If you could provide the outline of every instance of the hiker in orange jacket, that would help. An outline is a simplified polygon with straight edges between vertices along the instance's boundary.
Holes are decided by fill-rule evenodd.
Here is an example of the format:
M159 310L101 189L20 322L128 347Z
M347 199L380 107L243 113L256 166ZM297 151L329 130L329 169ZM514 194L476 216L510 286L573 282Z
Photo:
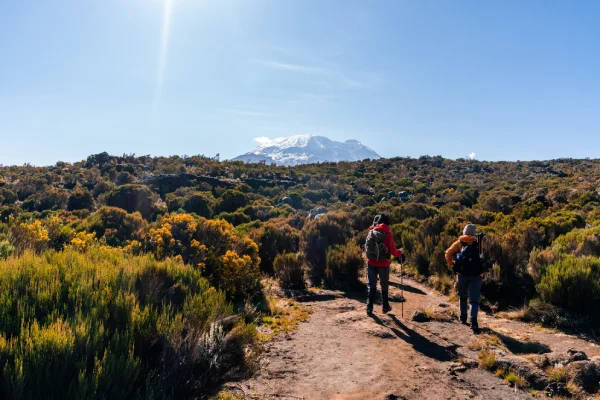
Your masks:
M386 313L393 309L390 305L388 296L389 290L389 277L391 261L391 256L397 257L401 257L403 253L403 249L396 249L392 233L389 227L390 223L389 217L385 213L375 217L373 225L370 230L365 247L367 255L367 269L369 286L367 306L367 314L373 313L373 305L375 300L376 294L377 277L379 276L382 294L383 312Z
M476 225L472 224L467 224L464 229L462 236L447 249L445 256L447 262L449 266L457 275L456 287L458 292L460 309L460 320L463 324L467 324L468 305L467 300L469 300L471 307L470 313L471 321L471 327L476 333L479 329L477 317L478 317L479 303L483 278L483 268L479 250L476 229Z

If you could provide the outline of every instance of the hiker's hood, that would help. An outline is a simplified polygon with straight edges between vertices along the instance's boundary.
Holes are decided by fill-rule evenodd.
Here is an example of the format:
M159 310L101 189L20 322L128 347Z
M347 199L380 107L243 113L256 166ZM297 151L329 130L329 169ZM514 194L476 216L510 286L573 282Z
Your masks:
M460 241L465 243L468 245L470 245L476 242L477 242L477 238L474 236L467 235L463 235L459 237L459 239Z
M375 226L370 228L370 230L374 230L387 233L391 233L389 226L385 224L379 224Z

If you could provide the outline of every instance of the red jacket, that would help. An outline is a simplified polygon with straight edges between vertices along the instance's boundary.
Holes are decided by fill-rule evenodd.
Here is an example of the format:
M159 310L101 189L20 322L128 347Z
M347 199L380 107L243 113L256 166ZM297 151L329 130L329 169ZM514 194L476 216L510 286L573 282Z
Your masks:
M385 224L380 224L374 227L371 227L371 230L375 229L375 230L383 232L387 234L384 244L386 247L394 257L398 257L402 254L401 250L395 248L395 244L393 238L390 228ZM368 260L368 264L372 266L379 267L390 267L391 263L391 260Z

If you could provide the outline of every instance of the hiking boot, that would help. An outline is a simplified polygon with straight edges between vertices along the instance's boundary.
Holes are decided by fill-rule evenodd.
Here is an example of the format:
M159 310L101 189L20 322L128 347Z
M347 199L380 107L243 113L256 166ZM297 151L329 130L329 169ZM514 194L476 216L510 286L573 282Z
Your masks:
M370 315L373 313L373 305L375 301L376 291L377 290L373 290L369 289L368 297L367 302L367 314Z
M471 328L476 335L478 332L479 334L480 330L477 319L473 319L472 317L471 322Z
M392 310L392 308L389 303L388 296L388 291L383 291L382 289L382 300L383 306L382 310L384 314L387 313Z
M460 319L460 323L464 325L468 325L467 318L466 314L465 316L461 315L459 319Z

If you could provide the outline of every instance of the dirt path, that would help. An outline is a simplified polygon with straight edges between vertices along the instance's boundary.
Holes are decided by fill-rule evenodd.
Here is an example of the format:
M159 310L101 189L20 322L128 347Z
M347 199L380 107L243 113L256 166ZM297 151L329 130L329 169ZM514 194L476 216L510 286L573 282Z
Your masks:
M228 390L255 398L304 399L526 399L532 398L527 392L511 388L506 382L492 374L476 367L466 368L459 372L453 372L458 360L477 360L477 352L465 347L475 339L469 328L456 322L437 322L415 323L410 318L417 309L439 305L447 300L414 283L405 281L405 298L404 319L401 318L401 303L393 303L393 312L383 315L380 306L376 306L373 318L366 315L364 299L341 298L304 303L313 309L310 321L301 325L295 333L277 338L267 345L260 373L252 379L229 385ZM537 330L533 326L484 316L480 319L482 325L506 336L517 338L513 345L529 340L540 340L553 350L562 351L572 346L587 352L589 356L600 355L600 350L597 346L569 336ZM398 297L400 285L397 277L392 277L391 297Z

